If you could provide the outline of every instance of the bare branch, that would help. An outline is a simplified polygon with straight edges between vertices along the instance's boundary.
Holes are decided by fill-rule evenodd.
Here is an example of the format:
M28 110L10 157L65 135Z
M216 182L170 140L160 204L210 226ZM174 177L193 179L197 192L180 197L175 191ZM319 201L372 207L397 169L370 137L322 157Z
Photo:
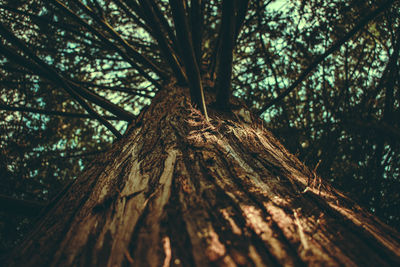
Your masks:
M41 202L22 200L3 195L0 195L0 210L7 213L20 214L27 216L35 216L39 215L42 210L46 207L47 203L39 203Z
M129 1L127 2L125 1L121 2L120 0L113 0L117 5L119 7L131 18L132 18L135 23L139 26L141 27L149 33L151 34L152 33L152 29L147 25L140 20L141 18L143 21L143 15L141 16L139 15L143 13L142 12L138 12L136 8L134 8L138 5L133 1ZM137 14L132 13L130 9L131 9ZM132 7L133 5L133 9Z
M154 64L139 53L116 33L113 29L106 27L109 31L113 31L117 35L113 37L121 38L119 40L128 52L130 52L129 55L123 51L117 46L109 40L101 33L93 27L87 23L81 18L71 10L63 4L57 0L53 0L55 4L73 18L80 24L86 28L102 40L106 44L117 52L135 69L144 77L152 83L158 88L161 89L161 85L154 79L145 71L134 61L135 60L141 63L145 66L149 68L153 71L160 77L165 78L166 74L162 71ZM130 54L134 59L134 60L131 59Z
M233 53L235 37L235 1L229 0L224 0L222 4L222 18L220 35L218 52L217 57L217 68L216 89L217 93L216 100L216 106L223 110L229 110L229 103L231 92L231 81L232 69Z
M152 29L152 35L156 40L159 46L164 57L168 64L172 69L177 78L178 83L183 84L187 82L187 78L185 73L183 69L178 60L176 52L171 47L168 43L169 43L165 35L161 30L160 26L162 23L155 10L157 8L155 4L151 7L148 0L140 0L141 6L145 15L145 19Z
M204 1L200 0L191 0L190 14L191 22L192 41L194 49L194 52L196 56L196 60L199 65L201 65L201 60L202 52L201 50L203 29L204 19Z
M394 0L390 0L381 4L381 6L376 9L369 14L360 20L358 24L340 39L335 42L332 46L321 55L316 58L300 75L293 83L276 98L269 102L257 112L257 115L262 115L266 110L280 101L284 98L298 86L323 60L337 50L355 34L365 26L373 19L383 11L389 8L394 2Z
M239 34L244 22L248 7L249 1L250 0L238 0L237 7L237 14L235 28L235 43Z
M180 45L182 52L183 61L185 66L187 75L189 80L190 88L191 101L199 108L208 120L207 110L204 97L203 87L201 81L199 66L198 61L197 63L192 41L192 40L185 8L185 2L182 0L169 0L172 12L178 41Z
M151 0L149 1L154 12L156 16L161 23L161 25L163 28L167 33L172 46L174 51L178 53L179 53L179 48L177 39L173 29L166 18L163 14L155 0Z
M56 111L40 109L33 108L27 107L18 107L10 106L3 104L0 103L0 109L3 110L11 111L26 112L54 116L58 116L76 118L93 118L89 114L85 114L68 112ZM103 118L107 120L111 120L120 121L121 119L117 117L113 116L103 116Z
M78 101L87 112L97 119L118 137L122 135L106 120L102 117L82 98L81 94L85 95L86 99L92 100L116 115L121 116L121 117L130 121L136 117L128 112L122 109L101 97L78 86L67 80L52 67L47 64L33 53L26 45L5 28L1 22L0 24L0 34L10 42L20 49L25 54L35 62L39 68L40 73L44 75L45 78L53 81L57 85L63 88L77 101ZM18 57L19 61L18 63L25 61L29 64L31 63L22 56L14 55L14 57Z
M88 82L74 80L73 82L77 84L80 84L85 86L90 87L108 90L113 91L123 92L128 94L133 95L139 96L147 98L152 99L152 97L148 95L149 91L142 89L134 89L118 86L114 86L100 85Z

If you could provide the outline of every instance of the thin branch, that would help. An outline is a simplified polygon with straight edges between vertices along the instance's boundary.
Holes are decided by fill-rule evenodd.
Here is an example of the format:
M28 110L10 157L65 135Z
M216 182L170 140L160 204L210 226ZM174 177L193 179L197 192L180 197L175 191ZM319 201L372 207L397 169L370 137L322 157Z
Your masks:
M140 27L141 27L146 31L151 34L152 30L149 26L142 22L140 19L143 19L143 14L140 12L136 12L138 11L133 8L131 7L136 7L137 4L133 1L129 1L127 2L125 1L121 2L121 0L113 0L117 5L119 7L131 18L132 18L135 23ZM131 9L137 14L135 14L129 9Z
M364 133L368 132L372 129L379 133L384 135L389 138L390 138L396 142L399 142L400 138L400 129L393 125L383 121L380 121L376 119L373 119L368 121L352 120L344 120L341 122L345 124L350 128L361 128Z
M150 91L142 89L134 89L118 86L114 86L100 85L88 82L74 80L74 83L85 85L85 86L90 87L108 90L122 92L127 93L131 95L134 95L143 97L151 99L154 98L146 94L151 92Z
M272 72L275 82L275 83L279 90L280 90L279 82L277 77L277 73L275 69L272 64L272 59L269 55L269 51L264 42L264 39L262 35L262 15L261 11L263 7L264 9L264 5L262 6L260 6L260 2L257 2L257 9L258 7L257 13L258 29L258 33L260 40L261 45L264 53L264 57L266 57L266 61L268 65ZM266 6L272 2L272 0L270 0L265 6Z
M18 107L10 106L3 104L0 103L0 110L15 111L22 112L26 112L40 114L54 116L68 117L75 118L91 118L93 117L88 114L77 113L67 112L39 109L27 107ZM104 119L111 120L120 121L123 120L119 118L114 116L103 116Z
M149 68L156 73L159 77L164 78L166 77L166 74L162 71L154 64L138 52L124 40L119 36L119 34L115 32L118 37L121 38L122 44L126 46L127 52L131 52L129 55L123 51L117 46L96 29L87 23L81 18L66 6L57 0L53 0L55 4L73 18L80 24L94 34L99 38L106 44L120 54L122 58L123 58L135 69L144 77L152 83L158 88L160 89L162 88L160 84L138 65L135 61L131 59L130 55L137 61L141 63L145 66ZM114 29L107 29L112 31Z
M151 7L148 0L140 0L141 6L145 16L145 21L149 24L152 29L152 35L157 42L164 57L168 64L171 68L177 79L178 83L183 84L187 83L187 78L185 73L181 65L178 60L176 52L172 48L168 43L169 43L166 36L161 30L160 25L164 24L160 21L160 18L155 10L159 8L154 4Z
M39 73L44 74L45 78L53 81L57 85L63 88L91 115L98 120L119 138L121 135L111 124L97 113L82 97L80 93L84 94L88 97L101 104L109 108L108 110L116 115L118 115L122 118L126 118L130 121L136 117L128 112L122 109L108 101L86 90L72 84L73 88L70 86L71 82L67 81L64 77L59 74L54 68L47 64L33 53L28 47L10 32L6 29L2 23L0 23L0 34L9 41L13 44L20 49L36 63L39 69ZM18 57L18 63L26 61L29 65L30 62L23 57L18 55L14 54L14 57ZM10 50L8 54L11 54Z
M90 104L85 101L80 95L76 93L73 89L71 90L67 83L62 82L61 80L61 85L69 91L70 91L71 96L78 101L78 102L92 117L96 119L101 123L108 129L118 138L122 137L122 136L118 130L113 126L105 119L101 116L92 108Z
M83 40L75 39L77 38L71 39L70 38L71 41L78 42L83 44L90 45L92 48L95 44L99 45L100 43L97 39L88 37L87 35L78 29L77 29L76 25L69 24L61 21L55 21L47 17L43 16L39 16L35 14L17 9L4 5L0 5L0 8L3 9L7 10L11 12L29 17L37 26L39 21L41 23L46 23L47 25L56 26L60 29L62 29L66 31L65 33L71 34L72 33L83 38ZM87 43L83 41L86 40L92 42L91 44ZM61 36L64 38L66 38L66 36ZM60 35L58 36L61 37Z
M41 210L46 207L47 203L42 203L35 201L31 201L16 199L8 196L2 195L0 193L0 210L7 213L18 214L28 216L35 216L39 214L40 214Z
M104 108L112 113L117 116L125 120L130 121L136 118L135 116L114 104L102 97L81 87L67 79L65 77L58 73L58 71L46 63L37 56L21 41L4 27L4 25L0 23L0 34L2 35L9 41L22 50L22 52L35 62L36 66L39 67L39 72L46 80L51 80L57 84L62 86L65 89L69 89L73 90L72 94L78 94L84 97L88 100ZM29 64L25 58L15 54L14 57L20 57L19 65L23 62L27 62ZM34 65L30 65L33 71L37 71Z
M397 61L399 57L400 47L400 41L398 38L395 42L393 49L393 53L390 57L389 59L388 68L390 68L387 81L386 80L385 102L384 110L383 115L383 120L389 123L391 123L393 118L392 116L394 105L394 100L395 102L394 96L395 78L397 74L396 71ZM400 27L398 27L396 32L398 37L400 34Z
M121 36L103 17L100 17L95 13L86 5L80 1L78 1L80 0L76 1L81 8L85 10L87 14L88 14L112 36L113 36L115 40L119 42L126 50L128 53L133 55L135 59L142 63L144 65L151 68L152 69L156 70L156 73L160 75L160 77L165 78L165 74L153 63L143 55L141 54L133 47L123 38Z
M79 158L81 159L85 157L97 155L101 153L103 153L107 151L108 150L99 150L97 151L83 152L75 154L73 154L57 157L57 159L75 158ZM56 157L51 158L53 159Z
M284 98L298 86L323 60L337 50L355 34L365 26L373 19L383 11L390 7L394 2L394 0L390 0L385 2L379 7L361 19L357 25L340 39L335 42L332 46L321 55L316 58L300 75L293 83L276 98L269 102L262 108L257 112L257 115L261 116L266 110L280 101Z
M172 27L170 25L168 21L161 11L156 1L152 0L150 0L150 3L155 14L158 19L161 23L161 25L167 33L169 38L172 43L173 50L179 53L179 48L177 38Z

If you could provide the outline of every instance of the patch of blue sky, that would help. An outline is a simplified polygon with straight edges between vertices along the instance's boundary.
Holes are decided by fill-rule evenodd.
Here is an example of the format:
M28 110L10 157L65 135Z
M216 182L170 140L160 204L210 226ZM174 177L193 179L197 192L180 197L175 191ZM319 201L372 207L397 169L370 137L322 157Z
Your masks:
M276 11L281 11L286 8L288 8L288 6L290 3L290 1L286 0L274 0L276 1L272 1L267 7L267 8L269 11L273 11L278 12Z

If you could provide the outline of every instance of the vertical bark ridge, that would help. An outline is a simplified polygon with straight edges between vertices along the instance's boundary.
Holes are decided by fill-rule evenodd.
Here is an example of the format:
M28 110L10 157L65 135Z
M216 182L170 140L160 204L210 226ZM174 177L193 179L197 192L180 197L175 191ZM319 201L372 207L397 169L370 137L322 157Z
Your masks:
M260 239L268 249L274 258L276 258L275 262L284 265L292 265L301 266L301 260L297 256L296 251L276 224L268 213L263 205L263 201L269 200L264 196L262 201L255 197L256 191L252 190L240 176L246 176L245 180L249 178L248 174L244 174L231 166L225 174L217 173L214 168L209 168L213 177L216 181L216 185L220 186L223 192L229 192L227 195L237 208L241 217L245 222L246 227L253 232L255 237ZM230 166L232 161L224 160L223 164L226 166ZM264 218L269 218L269 220L264 221ZM245 192L249 190L250 194ZM230 177L229 181L226 177Z
M370 264L367 259L362 256L368 253L377 257L376 262L384 266L392 266L398 264L399 260L396 251L396 247L392 247L386 239L380 240L379 235L377 238L375 233L369 231L374 229L365 229L371 227L367 220L361 220L356 224L352 218L354 215L347 216L340 210L344 210L342 206L339 211L333 207L333 204L323 202L319 199L318 199L316 194L308 192L307 197L313 200L317 207L325 211L325 213L329 215L329 220L331 221L332 227L337 227L337 232L340 233L344 231L343 228L349 233L347 237L354 242L347 243L341 243L339 239L328 240L336 246L339 244L344 247L345 247L346 251L354 251L356 248L359 254L353 252L349 253L349 257L354 257L358 261L364 261L363 263L367 265ZM361 208L355 205L352 210L349 210L349 213L364 213ZM396 242L396 235L388 236L388 240L394 240L389 242ZM356 247L351 245L354 243L359 243ZM361 214L360 218L368 214ZM393 248L388 251L387 247Z
M95 262L98 255L98 250L103 248L104 240L109 233L109 229L114 223L120 219L120 214L115 214L115 208L119 195L119 189L118 178L124 170L126 165L130 163L131 157L129 151L125 150L119 155L115 155L118 159L118 161L114 159L114 163L101 174L96 181L96 184L88 194L88 198L80 207L76 207L79 211L75 214L74 219L56 253L53 259L52 266L70 265L74 262L85 262L87 255L80 253L93 238L96 242L95 250L90 251ZM110 246L109 244L105 244L104 246Z
M149 263L149 266L161 266L162 259L160 258L161 246L161 236L160 223L162 219L163 211L169 199L170 195L172 180L172 176L174 169L176 159L177 151L172 149L168 151L168 156L164 162L164 170L159 178L157 187L150 195L148 199L148 214L144 219L143 224L139 231L134 252L132 254L134 260L145 258L144 262ZM143 266L142 261L136 260L132 266Z
M183 171L180 181L182 190L179 195L183 208L183 216L192 245L193 249L192 251L194 260L197 266L207 266L211 264L233 262L230 256L226 254L226 248L221 242L216 234L216 230L212 224L212 220L205 200L209 197L209 191L207 185L203 179L199 169L198 154L197 152L187 148L187 152L184 154ZM195 164L189 160L194 158Z
M90 193L82 194L80 192L91 192L98 183L98 179L92 177L99 177L113 168L114 163L112 160L114 155L120 153L121 148L114 148L103 156L99 157L97 161L93 162L92 166L77 180L72 184L64 196L60 197L59 204L51 208L47 213L45 218L36 226L36 230L29 235L26 240L21 246L18 251L15 251L10 257L15 259L12 264L18 266L24 265L29 262L30 266L38 266L43 265L50 266L52 261L54 261L54 255L60 248L61 244L70 228L73 223L75 217L83 206L85 202L90 198ZM125 147L129 147L132 144L125 144ZM49 240L51 240L52 246L48 245ZM18 256L13 255L17 253Z
M265 222L258 220L258 223L263 224L263 227L258 227L257 223L254 223L256 217L260 218L260 209L253 206L255 202L245 194L236 194L231 192L239 192L241 186L236 183L232 184L225 184L223 178L218 176L214 171L206 169L203 171L208 174L209 179L212 180L215 186L218 190L214 195L220 200L226 198L226 206L221 207L219 214L214 214L216 221L219 217L224 219L228 224L224 227L232 232L226 236L227 243L232 236L241 241L232 244L231 249L235 251L234 245L241 247L246 246L249 251L250 245L255 242L259 244L258 251L259 255L264 259L268 266L278 266L286 264L292 265L301 266L300 261L292 261L296 254L295 251L291 251L291 247L276 241L282 237L277 228L273 226L273 222L269 221ZM227 208L231 211L231 215L227 212ZM260 247L264 249L261 252ZM265 218L268 217L264 214ZM249 207L253 208L247 209ZM287 256L293 254L289 257Z
M188 190L187 177L182 174L187 173L184 168L182 157L177 160L174 176L174 182L171 191L171 196L168 203L165 207L164 211L163 220L161 224L163 233L161 234L170 238L172 256L170 261L171 265L192 266L196 266L192 253L193 249L185 220L183 218L184 214L183 207L184 203L180 203L180 194Z

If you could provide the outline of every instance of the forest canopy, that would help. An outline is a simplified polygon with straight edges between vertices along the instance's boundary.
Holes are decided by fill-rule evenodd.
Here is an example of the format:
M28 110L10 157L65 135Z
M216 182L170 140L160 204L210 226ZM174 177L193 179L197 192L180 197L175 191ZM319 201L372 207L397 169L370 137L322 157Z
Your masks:
M203 113L207 110L202 104L200 90L217 93L217 105L229 110L229 95L242 101L287 148L324 179L349 195L388 224L400 230L400 89L400 1L369 1L351 0L309 1L291 0L247 1L81 0L0 0L0 206L0 249L5 252L25 233L42 207L47 205L84 170L94 158L111 147L113 141L119 138L158 92L170 84L190 85L192 101ZM7 211L6 203L14 208Z

